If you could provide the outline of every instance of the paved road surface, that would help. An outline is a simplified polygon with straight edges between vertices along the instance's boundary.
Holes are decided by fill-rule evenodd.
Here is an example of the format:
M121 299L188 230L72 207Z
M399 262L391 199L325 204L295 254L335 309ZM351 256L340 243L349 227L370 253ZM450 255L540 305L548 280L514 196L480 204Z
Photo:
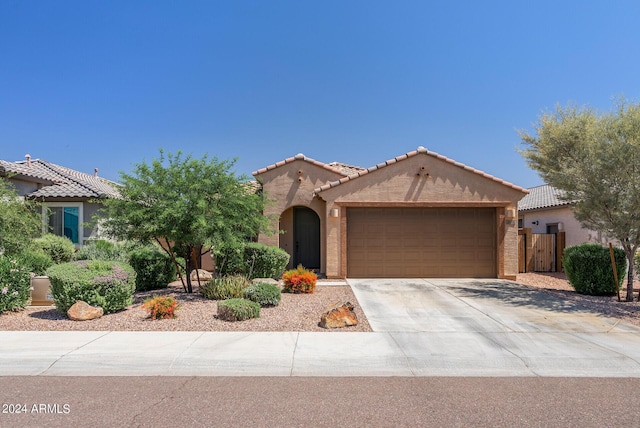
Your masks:
M0 427L154 427L158 426L275 427L528 427L552 426L565 427L631 427L640 425L640 412L637 400L640 389L640 379L540 378L364 378L204 377L0 377L0 402L7 404L26 404L27 414L0 414ZM32 411L34 405L49 405L49 411L61 412L44 414Z

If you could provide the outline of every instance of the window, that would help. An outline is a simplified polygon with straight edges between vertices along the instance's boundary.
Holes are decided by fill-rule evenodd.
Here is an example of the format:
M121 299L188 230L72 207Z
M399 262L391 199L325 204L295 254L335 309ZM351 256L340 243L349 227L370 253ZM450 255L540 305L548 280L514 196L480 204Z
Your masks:
M48 203L47 205L49 217L43 216L43 222L47 227L48 231L56 235L65 236L71 240L75 244L80 244L82 240L83 231L81 227L81 221L80 221L82 209L80 204Z

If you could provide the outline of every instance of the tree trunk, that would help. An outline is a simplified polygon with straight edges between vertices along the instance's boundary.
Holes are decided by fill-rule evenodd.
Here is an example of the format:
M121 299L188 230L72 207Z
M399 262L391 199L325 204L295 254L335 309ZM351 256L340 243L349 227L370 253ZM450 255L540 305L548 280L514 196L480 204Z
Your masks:
M191 279L191 273L193 269L192 247L191 246L187 246L186 250L185 259L186 271L187 293L192 293L193 291Z
M626 301L631 302L633 301L633 289L634 267L634 251L630 248L625 248L625 252L627 259L628 264L627 281L627 288Z

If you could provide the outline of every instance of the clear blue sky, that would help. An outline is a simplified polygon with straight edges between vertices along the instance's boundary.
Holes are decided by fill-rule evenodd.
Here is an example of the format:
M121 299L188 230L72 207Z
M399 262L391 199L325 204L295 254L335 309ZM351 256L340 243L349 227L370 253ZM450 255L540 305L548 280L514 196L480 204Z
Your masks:
M420 1L236 1L64 1L0 0L0 160L22 160L26 154L90 173L97 167L101 176L118 181L120 171L130 172L134 164L156 158L159 150L238 159L236 171L244 174L301 152L322 162L340 161L367 167L422 146L526 188L542 183L535 172L530 171L516 150L520 145L517 129L531 130L541 112L571 102L609 111L613 98L623 94L632 101L640 100L640 3L636 1L474 1L442 2Z

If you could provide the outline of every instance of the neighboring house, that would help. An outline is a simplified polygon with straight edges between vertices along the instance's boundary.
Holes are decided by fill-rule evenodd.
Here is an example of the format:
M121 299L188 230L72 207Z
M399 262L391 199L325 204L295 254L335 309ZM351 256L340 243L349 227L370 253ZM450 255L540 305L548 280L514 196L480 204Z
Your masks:
M565 246L579 245L586 242L606 244L600 233L582 227L580 223L575 219L572 209L573 202L562 199L562 191L549 185L542 185L528 189L529 193L518 204L518 221L520 229L530 228L532 234L552 234L565 231Z
M38 159L32 160L28 154L25 161L12 162L0 160L0 177L6 178L15 186L19 195L42 203L49 210L43 210L43 231L48 231L58 235L67 237L78 246L83 245L87 240L96 236L97 232L86 224L91 221L93 216L103 205L99 203L89 203L89 201L102 199L117 196L117 184L108 180L98 177L96 168L94 175L87 174Z
M518 246L517 203L528 192L522 188L420 147L413 151L366 169L334 162L326 164L299 154L256 171L254 175L262 185L268 203L264 213L278 219L272 225L273 235L259 235L259 242L281 247L291 255L291 267L300 264L326 274L328 278L362 277L485 277L515 279L518 269Z

